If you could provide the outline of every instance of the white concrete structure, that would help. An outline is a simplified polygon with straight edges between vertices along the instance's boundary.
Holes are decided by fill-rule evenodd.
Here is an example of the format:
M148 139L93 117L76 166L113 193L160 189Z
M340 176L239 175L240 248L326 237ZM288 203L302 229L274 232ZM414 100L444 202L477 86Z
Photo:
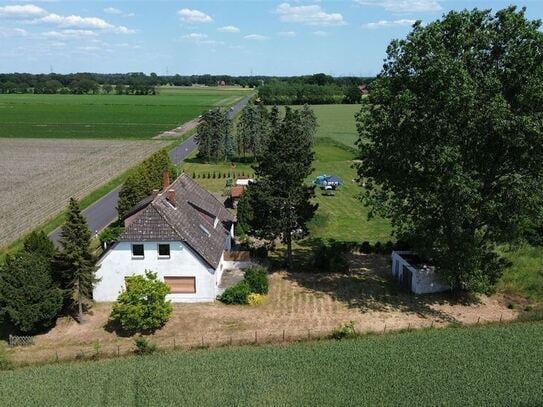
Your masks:
M236 183L235 181L236 186L248 186L250 182L254 182L254 179L250 178L240 177L237 180L236 178Z
M445 279L443 275L436 271L434 266L427 266L417 267L409 263L409 258L411 254L409 251L393 251L391 255L392 261L392 276L405 287L416 294L436 293L450 290L450 286Z
M95 286L93 293L94 300L98 302L111 302L116 300L121 292L126 289L126 277L137 275L144 275L146 270L153 272L170 287L171 293L167 298L173 302L199 302L214 301L220 292L219 287L224 269L233 267L231 250L233 233L233 215L211 194L205 190L184 173L173 183L169 185L169 177L165 177L162 193L157 193L141 202L123 218L125 228L118 242L111 247L100 260L97 276L100 280ZM225 261L225 253L230 254Z

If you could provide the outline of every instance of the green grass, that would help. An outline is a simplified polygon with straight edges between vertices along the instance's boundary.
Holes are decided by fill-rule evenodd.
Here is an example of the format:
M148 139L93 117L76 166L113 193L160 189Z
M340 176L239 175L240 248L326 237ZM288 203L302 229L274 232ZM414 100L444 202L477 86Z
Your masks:
M171 129L198 116L208 108L218 105L231 105L247 94L247 90L240 89L198 88L168 88L158 95L154 96L102 95L0 95L0 137L70 138L97 138L148 139L163 131Z
M360 105L343 105L337 104L335 105L314 105L312 107L319 121L319 127L317 131L317 138L323 137L332 139L353 148L358 137L356 129L355 114L360 111Z
M335 196L325 196L320 189L316 189L316 201L319 207L314 218L309 224L310 238L333 239L343 241L353 241L357 242L368 241L372 243L380 242L384 243L391 239L391 228L388 221L378 218L368 220L368 208L364 206L358 197L362 191L361 187L355 182L356 170L351 166L354 155L351 149L329 139L317 139L315 146L315 157L313 178L321 174L335 175L342 178L344 185L337 190Z
M516 406L539 405L543 404L543 350L540 339L543 335L543 322L505 325L416 331L405 333L371 336L346 341L326 341L283 346L246 347L171 353L104 361L41 366L0 373L0 405L260 405L267 406L290 405L449 405L454 406L477 405Z
M505 271L498 285L498 289L503 292L511 294L519 294L528 299L534 302L543 303L543 247L534 247L526 245L521 247L509 250L502 250L505 257L512 262L512 266Z

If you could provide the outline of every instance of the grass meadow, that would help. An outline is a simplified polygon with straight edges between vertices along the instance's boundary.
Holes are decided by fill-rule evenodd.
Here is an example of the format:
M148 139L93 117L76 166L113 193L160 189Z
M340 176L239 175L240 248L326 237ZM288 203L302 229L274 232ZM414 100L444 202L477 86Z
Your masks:
M543 404L543 349L539 340L543 335L543 322L461 328L431 329L383 335L373 335L349 340L302 343L289 346L232 347L190 352L176 352L112 360L51 365L0 372L0 404L5 405L213 405L447 405L455 406L474 405L518 406Z
M151 96L107 95L55 95L11 94L0 95L0 137L29 138L58 138L147 139L151 138L162 132L173 128L196 117L212 106L225 106L233 104L250 91L240 88L171 88L163 88L159 95Z

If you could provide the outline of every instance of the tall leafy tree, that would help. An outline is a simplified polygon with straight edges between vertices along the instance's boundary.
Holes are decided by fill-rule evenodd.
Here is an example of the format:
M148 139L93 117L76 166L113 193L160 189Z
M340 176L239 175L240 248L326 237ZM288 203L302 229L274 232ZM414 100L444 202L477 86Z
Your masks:
M119 198L117 206L119 217L123 216L139 202L151 194L154 189L161 189L162 185L162 179L164 171L168 171L172 174L176 174L176 169L172 162L168 153L164 148L156 152L140 164L128 178L124 182L119 193Z
M219 161L231 158L235 152L235 146L231 131L231 120L227 112L223 109L219 108L215 108L207 111L203 114L195 139L198 145L198 156L209 161Z
M317 118L314 112L308 104L304 104L304 105L300 111L300 118L302 122L303 131L306 133L306 137L313 141L318 127L318 123Z
M21 251L12 257L8 256L5 263L0 269L0 312L20 331L26 333L39 331L49 327L54 323L62 307L63 301L63 292L53 281L50 259L36 252Z
M237 126L237 153L244 156L248 153L255 155L260 143L261 129L262 126L260 122L262 119L260 115L260 112L254 104L249 103L241 112Z
M79 202L75 199L71 198L69 204L67 217L65 222L62 227L60 241L61 249L55 260L55 268L61 287L64 289L68 304L76 312L78 321L82 321L84 310L88 309L92 303L92 295L93 287L97 280L95 276L96 266L95 268L96 259L92 252L90 245L91 239L91 232L88 227L87 223L80 210Z
M279 119L277 109L272 109L271 117L276 124L266 146L258 156L255 171L257 178L256 183L251 183L248 189L248 197L253 214L247 220L255 234L262 238L271 239L280 238L287 246L287 262L289 269L292 265L292 242L295 237L300 237L305 234L307 221L311 219L317 207L310 201L314 196L314 187L306 184L307 177L311 174L314 155L312 149L313 136L308 133L300 113L287 107L284 119Z
M417 22L406 39L391 41L382 72L372 84L369 96L362 101L362 109L357 118L359 136L360 162L358 173L365 186L364 201L377 213L390 218L398 236L409 240L418 252L429 259L445 273L454 287L479 291L489 291L500 275L505 264L496 251L497 245L516 242L526 225L543 216L543 123L541 111L543 104L543 35L540 21L527 21L524 11L511 7L493 14L489 11L474 11L451 12L442 19L424 26Z

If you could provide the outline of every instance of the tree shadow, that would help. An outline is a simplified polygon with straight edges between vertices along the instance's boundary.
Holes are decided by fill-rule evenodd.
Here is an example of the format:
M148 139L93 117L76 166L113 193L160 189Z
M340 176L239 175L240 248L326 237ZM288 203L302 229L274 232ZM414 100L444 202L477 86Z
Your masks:
M352 248L352 242L338 242L338 251L343 245L349 265L349 270L344 272L325 272L319 271L317 266L307 261L308 255L308 250L314 250L320 239L305 241L294 257L298 259L305 258L305 263L298 263L286 277L308 290L317 293L325 293L352 308L356 308L363 312L376 311L398 311L414 313L426 318L438 319L449 322L456 322L455 318L446 312L435 308L439 305L473 305L479 302L477 298L464 292L448 292L436 294L416 295L402 288L392 278L390 257L385 248L388 245L370 245L370 250L374 252L377 246L379 253L360 253Z

